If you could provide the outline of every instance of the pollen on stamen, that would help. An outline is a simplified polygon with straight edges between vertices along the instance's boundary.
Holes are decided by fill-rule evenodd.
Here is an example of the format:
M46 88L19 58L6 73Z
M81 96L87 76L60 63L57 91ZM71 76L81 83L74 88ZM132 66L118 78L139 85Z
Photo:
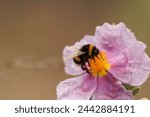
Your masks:
M95 56L92 60L91 58L89 62L90 64L90 71L92 75L96 77L97 76L101 76L102 77L108 74L107 73L107 72L111 67L110 63L109 63L106 55L105 52L99 52L101 53L97 56Z

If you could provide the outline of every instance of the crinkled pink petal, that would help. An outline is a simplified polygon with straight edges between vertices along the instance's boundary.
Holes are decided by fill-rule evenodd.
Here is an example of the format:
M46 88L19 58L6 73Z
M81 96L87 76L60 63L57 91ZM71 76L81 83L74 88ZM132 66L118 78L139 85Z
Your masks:
M98 84L97 88L94 93L92 97L92 100L129 100L133 99L132 93L129 91L125 90L125 89L121 84L120 82L113 82L109 76L107 76L103 78L99 78L98 80Z
M88 44L92 44L96 46L100 51L105 51L106 54L108 58L109 63L111 64L111 68L108 71L109 74L103 78L99 78L98 81L89 74L85 74L81 76L75 77L77 78L68 79L60 83L57 87L57 98L60 99L133 99L132 94L131 92L126 90L122 85L121 82L136 86L140 86L141 85L145 82L148 77L150 73L150 59L146 53L145 52L146 45L141 42L137 41L133 33L127 28L126 27L124 23L120 23L116 25L111 25L107 23L105 23L105 24L96 28L95 36L85 36L81 41L76 43L72 46L67 46L64 48L63 55L63 59L66 60L66 58L71 58L66 61L64 61L65 65L65 69L66 73L73 75L78 75L83 74L84 71L81 68L81 66L74 63L73 60L74 53L80 49L83 45ZM116 79L114 80L111 79Z
M86 75L79 76L74 78L68 79L64 81L60 82L60 84L58 84L57 89L57 99L66 100L64 99L69 100L80 100L84 99L85 100L89 100L91 97L96 88L96 79L92 77L88 74L84 74Z
M105 51L106 52L109 59L117 58L115 57L117 56L126 48L136 42L136 39L133 33L127 28L126 27L124 23L120 23L116 25L111 25L107 23L105 23L101 26L97 26L95 34L95 37L96 47L100 49L99 50Z
M146 45L144 43L137 41L136 43L131 46L127 48L118 56L114 60L111 64L111 68L109 72L117 79L122 82L125 83L136 86L140 86L141 85L145 82L148 77L150 73L150 59L144 51L145 51Z
M94 42L94 37L92 36L85 36L80 42L76 42L73 46L66 46L63 51L63 58L65 66L65 71L67 74L74 75L79 75L83 73L83 71L80 66L74 63L73 61L73 57L76 51L77 52L83 45L87 44L91 44L95 45ZM65 59L67 59L68 57L68 60L65 61Z

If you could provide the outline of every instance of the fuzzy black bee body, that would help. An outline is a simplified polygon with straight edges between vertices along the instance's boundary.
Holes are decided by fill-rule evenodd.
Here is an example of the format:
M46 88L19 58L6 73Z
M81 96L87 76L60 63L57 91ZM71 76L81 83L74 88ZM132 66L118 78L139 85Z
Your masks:
M99 50L94 46L90 44L89 44L82 46L80 50L78 50L84 53L73 58L73 60L76 64L81 65L82 70L86 70L87 73L89 73L89 71L87 67L86 68L86 64L87 62L90 66L89 61L90 59L94 59L95 56L98 56L99 52Z

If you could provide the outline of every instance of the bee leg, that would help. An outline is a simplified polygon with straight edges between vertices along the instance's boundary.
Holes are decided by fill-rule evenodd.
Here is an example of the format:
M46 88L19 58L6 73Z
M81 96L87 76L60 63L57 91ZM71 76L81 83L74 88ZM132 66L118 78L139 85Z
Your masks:
M101 58L99 56L95 56L99 59ZM100 54L100 56L101 56L101 55Z
M82 64L81 65L82 70L86 70L85 66L86 65Z
M88 60L87 62L89 66L91 66Z
M89 70L86 66L86 72L89 73Z
M88 74L89 72L89 71L87 67L83 64L82 63L81 68L87 72Z
M95 58L93 56L92 58L94 61L95 64Z

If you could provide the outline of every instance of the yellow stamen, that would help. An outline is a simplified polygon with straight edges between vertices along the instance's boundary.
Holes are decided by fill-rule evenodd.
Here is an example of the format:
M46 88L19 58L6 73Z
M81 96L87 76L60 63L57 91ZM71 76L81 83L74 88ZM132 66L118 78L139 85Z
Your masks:
M108 61L106 54L103 52L99 52L101 53L97 56L93 58L95 59L90 59L89 64L90 62L90 71L93 76L101 76L102 77L106 75L108 70L109 70L111 66L109 62Z

